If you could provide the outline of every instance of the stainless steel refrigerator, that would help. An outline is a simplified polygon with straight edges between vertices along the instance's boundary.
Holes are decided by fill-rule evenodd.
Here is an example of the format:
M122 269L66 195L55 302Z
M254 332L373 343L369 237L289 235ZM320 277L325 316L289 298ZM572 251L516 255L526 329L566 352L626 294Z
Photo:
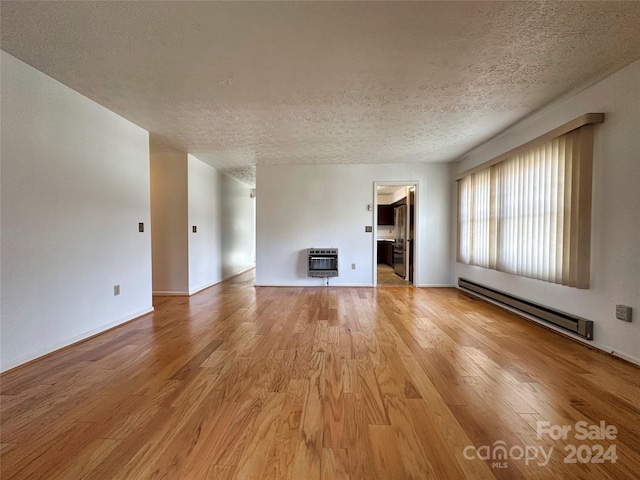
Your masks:
M395 238L393 252L393 265L395 273L403 278L406 276L405 266L406 244L406 215L407 209L406 205L396 206L394 210L394 216Z

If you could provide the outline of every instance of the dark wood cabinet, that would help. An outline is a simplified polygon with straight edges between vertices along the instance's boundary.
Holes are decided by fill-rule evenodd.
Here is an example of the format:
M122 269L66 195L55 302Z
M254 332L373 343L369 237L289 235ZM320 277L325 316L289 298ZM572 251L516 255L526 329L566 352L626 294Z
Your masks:
M378 264L385 263L384 258L385 253L384 248L384 243L386 243L382 241L378 241L377 244L377 262Z
M394 225L394 209L393 205L377 205L378 213L378 218L377 225Z
M386 264L393 267L393 242L389 241L378 240L377 245L377 263Z

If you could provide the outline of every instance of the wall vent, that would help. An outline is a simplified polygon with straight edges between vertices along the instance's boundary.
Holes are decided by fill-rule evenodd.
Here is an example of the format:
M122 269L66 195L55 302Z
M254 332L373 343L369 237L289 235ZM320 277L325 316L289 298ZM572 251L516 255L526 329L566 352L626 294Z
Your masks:
M458 287L463 290L474 294L481 297L487 298L504 305L574 333L588 340L593 340L593 321L589 320L539 304L530 301L459 277L458 280Z
M338 248L310 248L308 251L308 276L325 278L338 276Z

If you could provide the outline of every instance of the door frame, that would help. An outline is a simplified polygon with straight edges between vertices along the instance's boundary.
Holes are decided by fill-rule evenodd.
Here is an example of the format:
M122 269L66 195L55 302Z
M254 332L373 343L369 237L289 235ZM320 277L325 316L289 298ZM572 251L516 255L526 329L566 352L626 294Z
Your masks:
M420 260L419 256L420 252L420 224L421 222L419 213L420 203L420 182L417 180L408 180L404 181L373 181L373 226L374 230L373 241L373 266L372 270L373 280L373 286L377 288L377 251L378 229L378 213L377 186L406 186L415 188L414 207L414 214L415 218L414 227L413 257L414 261L414 272L412 285L416 287L420 285L419 280L421 277ZM407 222L409 222L409 217L407 214Z

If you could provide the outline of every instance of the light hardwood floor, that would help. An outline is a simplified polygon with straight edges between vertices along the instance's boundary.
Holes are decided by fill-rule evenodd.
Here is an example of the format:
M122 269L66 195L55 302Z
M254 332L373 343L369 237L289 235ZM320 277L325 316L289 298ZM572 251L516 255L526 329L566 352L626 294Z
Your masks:
M412 287L350 288L254 288L251 272L192 296L155 298L156 312L1 376L1 479L15 479L296 479L400 480L405 479L636 479L640 470L640 369L450 289L416 289ZM599 425L602 421L617 428L617 438L576 440L576 423ZM571 428L566 439L536 438L537 421ZM507 448L506 460L480 460L486 448L495 453L501 445ZM577 463L563 463L574 445ZM553 449L544 467L540 448ZM538 458L528 461L519 454L536 450ZM580 462L589 458L605 462Z
M409 281L405 280L399 276L395 274L393 267L385 264L377 264L377 286L406 286L411 285Z

